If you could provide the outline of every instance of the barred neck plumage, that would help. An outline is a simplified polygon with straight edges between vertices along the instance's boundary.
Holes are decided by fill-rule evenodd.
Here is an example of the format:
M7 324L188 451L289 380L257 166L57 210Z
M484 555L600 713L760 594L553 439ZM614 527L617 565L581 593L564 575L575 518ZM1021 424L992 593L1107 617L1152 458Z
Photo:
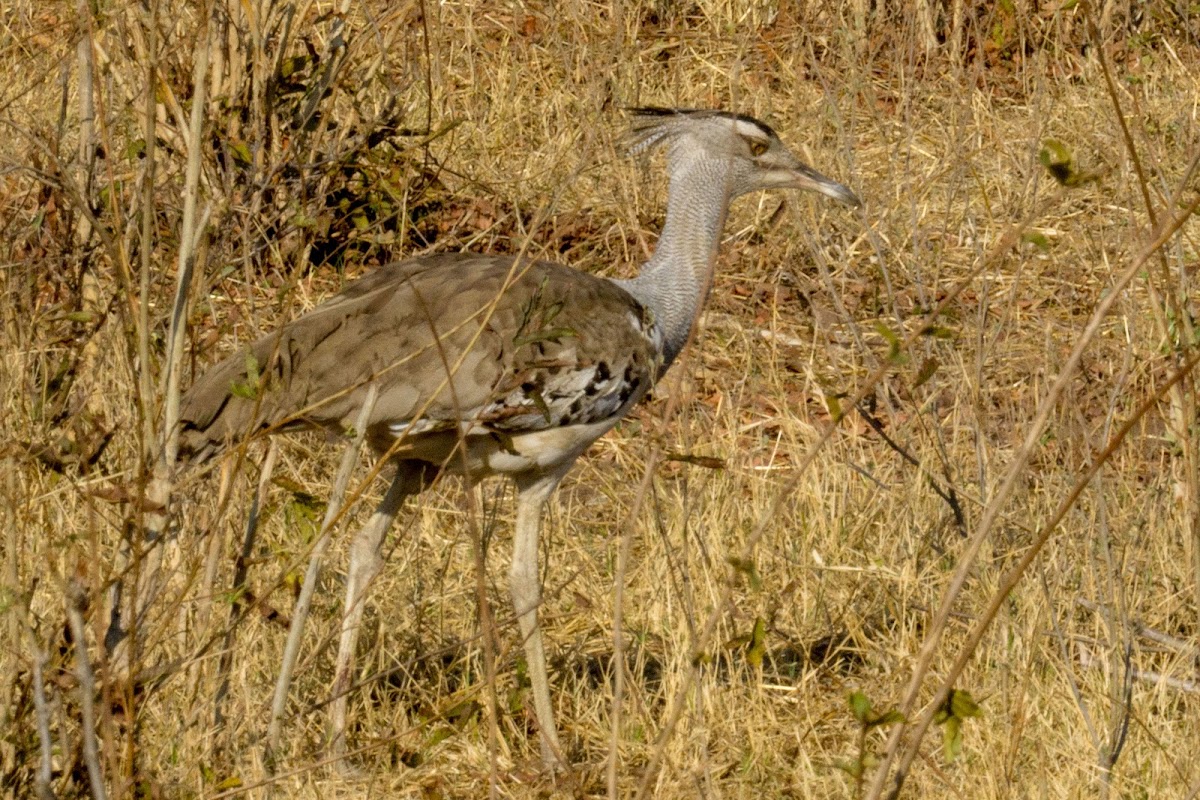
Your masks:
M726 163L713 159L684 159L671 165L666 220L654 253L634 279L616 282L652 312L664 335L663 369L670 365L686 344L692 324L710 289L714 262L732 195L729 171Z

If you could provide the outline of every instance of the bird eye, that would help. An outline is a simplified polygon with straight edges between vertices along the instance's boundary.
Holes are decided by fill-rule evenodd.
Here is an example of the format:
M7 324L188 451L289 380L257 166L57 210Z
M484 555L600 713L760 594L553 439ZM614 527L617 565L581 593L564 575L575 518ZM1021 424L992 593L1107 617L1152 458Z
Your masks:
M770 146L764 141L756 139L748 139L747 142L752 156L757 157L761 156L766 153Z

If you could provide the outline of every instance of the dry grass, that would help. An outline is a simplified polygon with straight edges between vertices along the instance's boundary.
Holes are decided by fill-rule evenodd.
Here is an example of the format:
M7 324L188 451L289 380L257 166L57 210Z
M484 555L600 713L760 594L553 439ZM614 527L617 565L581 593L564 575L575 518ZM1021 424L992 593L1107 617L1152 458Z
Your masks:
M937 643L908 717L916 721L1016 563L1122 423L1136 420L1004 601L953 685L978 701L984 715L964 720L961 756L948 760L934 727L907 776L908 797L1197 796L1200 773L1188 755L1200 739L1200 513L1195 394L1190 376L1136 415L1197 347L1191 322L1200 249L1193 224L1146 261L1089 341L1084 325L1155 233L1114 109L1124 110L1160 223L1198 196L1188 165L1200 151L1198 24L1181 3L1105 4L1095 12L1106 43L1086 46L1085 7L968 9L956 29L952 4L929 4L937 45L922 15L825 3L785 12L774 3L483 5L456 3L355 6L347 18L348 59L309 138L275 129L252 168L238 162L240 142L255 146L276 109L235 116L220 89L241 77L227 59L213 87L201 193L212 225L199 250L187 369L201 369L253 334L307 308L375 263L425 250L519 250L606 275L630 275L661 225L663 183L657 168L620 157L621 105L728 107L768 118L787 142L867 201L860 216L809 198L751 197L735 206L702 334L655 398L598 444L565 481L546 524L544 617L557 713L576 771L554 779L542 774L505 582L511 501L499 483L478 488L501 648L496 686L485 682L463 488L449 480L409 509L369 611L352 714L361 776L343 777L322 761L344 553L336 546L312 615L280 753L268 764L262 743L286 626L262 612L237 624L225 725L213 726L220 644L230 620L232 567L263 450L252 448L220 508L218 474L184 475L174 492L180 556L173 593L144 625L144 665L172 667L133 696L105 675L103 598L128 531L147 475L141 454L161 425L159 379L176 268L192 57L199 34L194 3L162 8L158 143L147 335L151 366L137 358L137 290L143 163L130 146L140 138L146 12L130 5L89 18L19 0L0 10L0 287L0 459L0 628L0 791L34 795L42 734L50 736L50 789L59 796L88 795L77 659L64 631L72 591L89 598L89 652L98 672L99 763L112 796L304 796L482 797L490 790L509 797L603 795L611 713L613 581L625 580L626 688L615 791L666 797L856 797L866 792L889 729L861 732L845 698L861 689L880 710L902 705L923 644ZM247 584L260 604L286 617L320 516L295 490L327 494L339 449L302 436L283 443ZM107 155L90 171L79 162L78 37L94 42L99 139ZM1044 140L1062 139L1096 180L1061 189L1037 161ZM300 7L285 57L325 52L330 6ZM356 150L352 139L378 122L390 90L396 127L435 131ZM358 174L318 168L302 193L284 166L355 158ZM501 707L499 752L490 754L484 708L493 687ZM646 497L635 497L651 452L719 459L659 461ZM943 626L935 615L965 558L967 579ZM240 3L217 4L241 33L257 29ZM1042 430L1034 415L1060 376L1067 378ZM622 534L634 535L627 574L615 574ZM373 484L338 534L342 539L381 488ZM139 374L154 378L145 420L139 413ZM80 232L87 197L101 231ZM1108 91L1097 53L1105 52L1118 90ZM945 301L930 336L923 315ZM281 18L264 3L259 31ZM1011 469L1012 495L996 499ZM716 635L698 640L712 614Z

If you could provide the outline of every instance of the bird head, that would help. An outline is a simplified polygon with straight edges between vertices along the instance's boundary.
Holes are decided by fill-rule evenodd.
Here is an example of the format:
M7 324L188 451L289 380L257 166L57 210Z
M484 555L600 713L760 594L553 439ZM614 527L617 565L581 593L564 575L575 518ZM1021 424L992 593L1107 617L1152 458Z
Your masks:
M852 206L858 206L862 203L849 188L821 174L792 154L768 125L749 116L719 111L646 107L630 109L633 118L629 147L630 154L645 153L664 143L668 148L668 164L671 172L697 164L722 163L733 196L769 189L798 189L817 192Z

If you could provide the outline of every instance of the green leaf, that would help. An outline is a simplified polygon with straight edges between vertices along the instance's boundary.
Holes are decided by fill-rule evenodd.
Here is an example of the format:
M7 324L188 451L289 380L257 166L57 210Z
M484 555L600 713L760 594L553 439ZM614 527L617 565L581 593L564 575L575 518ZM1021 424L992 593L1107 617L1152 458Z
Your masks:
M954 338L954 332L950 329L942 326L930 325L922 330L922 335L931 337L936 339L949 340Z
M854 759L850 760L842 759L838 759L833 762L836 768L845 772L852 777L856 779L860 778L864 772L864 765L862 759Z
M560 301L553 303L542 312L542 322L544 325L549 324L557 317L564 307L564 303Z
M246 142L238 140L230 140L228 144L229 151L233 157L234 161L244 166L248 166L252 164L252 155L249 146Z
M840 421L844 415L840 405L838 394L826 393L824 397L827 408L832 419L835 423Z
M324 514L327 504L322 498L307 491L298 483L286 477L273 477L272 483L289 493L290 497L283 507L284 512L290 524L306 523L306 527L311 527Z
M901 723L906 722L906 716L896 709L890 709L890 710L878 716L871 719L868 724L871 727L886 727Z
M915 378L911 388L916 389L928 381L936 372L940 365L936 358L927 358L922 363Z
M534 387L523 392L529 398L548 424L552 422L552 417L550 409L541 392L538 388Z
M945 759L949 762L953 762L961 753L962 745L961 720L955 717L950 717L943 726L943 752Z
M287 58L282 61L280 65L280 76L286 79L290 77L295 73L307 68L309 57L305 55L303 56L296 56Z
M1044 140L1038 154L1038 160L1051 174L1060 183L1065 183L1073 171L1073 158L1069 147L1062 141L1052 138Z
M983 717L983 711L968 692L961 690L952 690L950 695L949 702L952 715L958 718L963 719L974 717Z
M464 700L452 706L442 714L443 718L452 723L460 729L467 723L473 719L477 718L481 710L481 706L475 700Z
M231 606L241 602L247 590L244 586L240 586L219 594L221 601Z
M854 718L862 725L866 725L870 719L872 714L872 704L862 690L855 690L849 694L848 701Z
M1022 234L1022 240L1027 243L1032 244L1040 250L1044 252L1049 252L1049 241L1045 235L1040 232L1034 231L1029 231Z
M888 360L894 363L900 363L904 360L902 354L902 342L898 335L889 327L881 321L877 321L875 325L875 329L885 340L889 344Z
M231 385L231 393L236 397L253 400L258 397L261 379L260 372L260 366L252 350L248 349L245 352L245 382L234 381Z
M450 726L441 726L434 729L425 740L426 747L432 747L437 745L453 736L455 732Z
M742 559L731 556L726 560L736 571L746 577L751 588L756 591L762 589L762 583L761 578L758 574L753 560L747 559Z
M967 691L952 690L946 700L934 716L935 723L943 727L943 751L947 761L952 761L961 754L962 744L962 724L965 719L984 715L982 710Z
M1096 181L1101 176L1101 172L1083 172L1078 169L1070 149L1065 143L1056 139L1050 138L1044 140L1038 155L1038 160L1058 183L1067 187L1076 187L1088 182Z
M312 494L305 492L298 492L293 494L291 502L294 511L301 514L306 517L311 519L323 513L327 504L320 498Z
M765 620L761 617L757 617L755 623L749 644L746 657L748 662L755 668L761 668L766 651L766 627Z
M904 715L894 708L879 714L875 713L871 703L862 690L856 690L847 697L853 715L858 723L865 728L881 727L893 725L905 721Z
M535 331L527 335L523 335L514 337L514 346L519 348L534 343L546 341L550 341L557 342L566 338L578 338L578 334L573 329L564 327L560 327Z

